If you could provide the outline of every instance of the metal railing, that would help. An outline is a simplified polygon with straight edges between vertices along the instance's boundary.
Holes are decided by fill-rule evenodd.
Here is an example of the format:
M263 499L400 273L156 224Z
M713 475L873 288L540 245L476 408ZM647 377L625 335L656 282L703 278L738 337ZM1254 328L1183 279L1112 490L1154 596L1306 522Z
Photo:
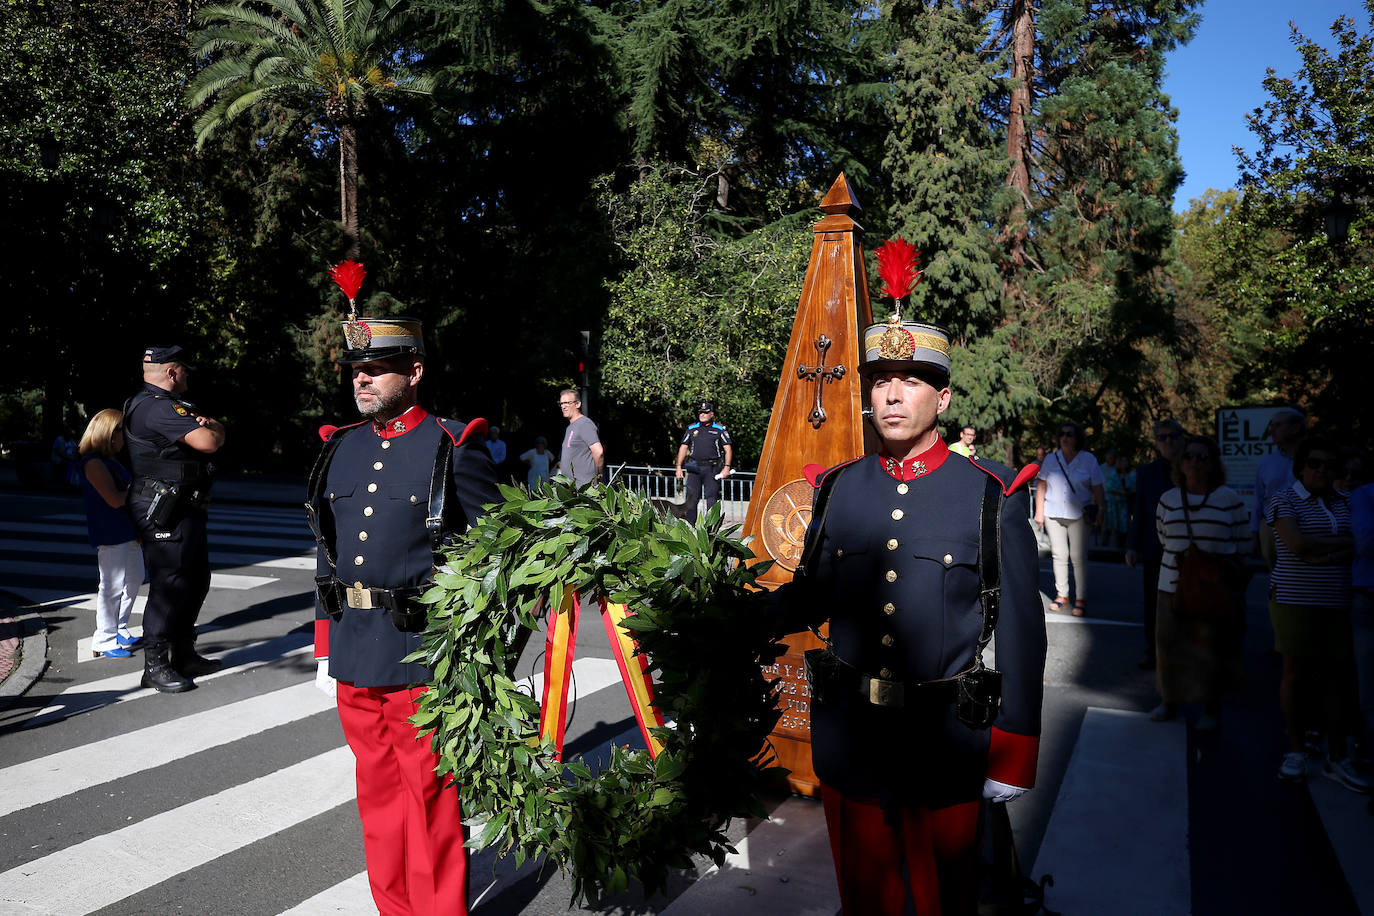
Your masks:
M613 469L616 480L622 483L629 489L651 498L665 501L680 506L685 502L685 481L677 481L674 467L632 466L627 465ZM752 472L733 471L730 476L720 481L722 510L727 521L738 524L742 524L746 514L756 474Z

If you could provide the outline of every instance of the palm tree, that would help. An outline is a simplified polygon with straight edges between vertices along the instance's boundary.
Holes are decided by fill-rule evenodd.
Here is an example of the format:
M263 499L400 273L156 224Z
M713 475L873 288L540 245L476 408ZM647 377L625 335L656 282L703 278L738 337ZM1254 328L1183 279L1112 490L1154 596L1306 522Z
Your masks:
M320 114L337 131L340 168L341 222L348 247L345 256L351 259L359 255L357 131L369 108L394 93L430 94L433 80L412 70L416 55L406 42L416 35L420 20L405 0L239 0L202 7L194 18L201 28L191 37L195 55L211 60L189 84L185 99L193 109L209 103L194 124L197 149L220 128L261 101L273 99L305 106L317 120Z

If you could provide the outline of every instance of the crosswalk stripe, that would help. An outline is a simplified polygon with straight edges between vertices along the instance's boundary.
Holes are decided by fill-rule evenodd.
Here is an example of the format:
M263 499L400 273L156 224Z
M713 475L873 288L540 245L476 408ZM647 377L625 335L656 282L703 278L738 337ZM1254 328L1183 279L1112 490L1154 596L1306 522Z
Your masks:
M0 539L0 551L8 551L69 556L79 553L94 558L96 549L83 540L80 544L64 541ZM237 538L238 544L228 546L246 546L259 548L259 552L250 554L220 551L213 548L226 542L211 537L211 559L219 557L229 560L239 557L262 556L270 555L267 551L275 550L277 546L266 543L263 539ZM281 551L304 551L308 545L302 546L299 542L291 545L281 544ZM245 563L241 565L256 565Z
M281 557L274 560L264 561L253 565L260 567L290 569L315 570L317 562L314 552L308 555L285 557Z
M339 883L283 912L278 916L376 916L376 907L372 899L366 870Z
M98 785L150 769L335 707L334 701L315 687L311 681L178 718L12 766L0 770L0 817Z
M580 696L587 696L611 685L620 683L621 679L617 663L612 659L586 657L574 659L572 682L570 688L570 700ZM544 675L542 671L516 682L517 688L538 700L542 698Z
M42 576L53 578L98 579L98 569L94 562L84 564L11 561L0 561L0 573L12 576ZM237 590L247 590L277 581L277 577L213 572L210 587ZM251 566L268 555L258 555L247 562L235 564L237 566ZM214 562L216 555L212 552L211 557ZM224 562L223 554L220 562Z
M86 711L153 695L156 690L141 687L142 669L140 668L97 681L77 685L57 695L48 706L24 723L25 729L48 724L52 721ZM219 672L195 678L198 684L288 658L296 657L313 652L313 639L309 633L293 633L286 636L251 644L216 656L227 663Z
M354 798L354 758L348 747L341 747L113 832L97 836L0 874L0 902L24 911L64 914L86 914L106 907L176 875L202 865L345 803Z

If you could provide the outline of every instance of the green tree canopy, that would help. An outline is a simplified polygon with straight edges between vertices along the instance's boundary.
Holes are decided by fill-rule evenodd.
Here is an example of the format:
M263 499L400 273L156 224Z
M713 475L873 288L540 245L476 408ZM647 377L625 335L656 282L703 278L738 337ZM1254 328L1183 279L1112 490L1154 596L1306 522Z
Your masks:
M1281 241L1267 274L1268 282L1251 288L1272 323L1267 332L1265 368L1282 395L1308 404L1325 421L1341 426L1345 435L1368 437L1374 425L1366 399L1351 396L1349 380L1363 376L1363 363L1374 344L1374 314L1369 293L1374 281L1374 99L1374 0L1365 0L1366 30L1362 31L1352 17L1338 18L1331 27L1334 52L1294 29L1292 39L1303 64L1294 78L1269 71L1263 85L1270 98L1247 118L1258 143L1253 152L1237 152L1242 171L1240 219L1247 235L1277 234Z
M347 258L357 258L359 251L357 131L369 113L374 113L381 102L399 93L428 93L433 81L414 70L418 53L412 43L423 20L408 7L407 0L241 0L237 3L204 5L194 16L202 28L192 37L195 55L209 59L187 88L187 103L194 108L205 106L194 125L198 146L227 123L269 100L292 104L295 119L324 120L337 131L340 169L340 208ZM294 120L281 124L283 131L294 126Z

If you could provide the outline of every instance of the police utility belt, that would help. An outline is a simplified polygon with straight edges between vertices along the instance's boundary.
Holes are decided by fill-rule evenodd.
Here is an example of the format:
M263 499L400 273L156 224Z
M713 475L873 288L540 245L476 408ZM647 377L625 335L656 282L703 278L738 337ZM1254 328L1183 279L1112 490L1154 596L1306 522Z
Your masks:
M1001 703L1001 673L984 665L982 655L995 630L1000 601L1001 519L1002 490L995 478L988 476L980 513L979 598L982 625L972 663L967 669L949 678L926 681L891 680L870 676L838 656L829 647L803 652L805 671L813 697L820 702L843 702L857 697L873 705L888 708L917 708L955 704L958 719L971 728L989 728L995 720ZM830 489L826 488L818 496L812 517L821 519L809 547L813 550L824 524Z
M330 574L315 577L316 593L321 605L334 621L341 620L345 610L370 611L382 610L390 613L393 625L401 632L417 632L424 629L427 619L427 606L415 600L430 588L430 583L394 588L374 588L359 584L349 585L336 576L337 558L333 544L334 534L333 515L324 496L328 467L343 435L338 435L327 441L313 469L308 483L307 520L330 568ZM445 521L445 506L450 496L453 443L447 434L441 434L432 473L426 525L436 568L443 563L442 549L451 537L453 528Z

